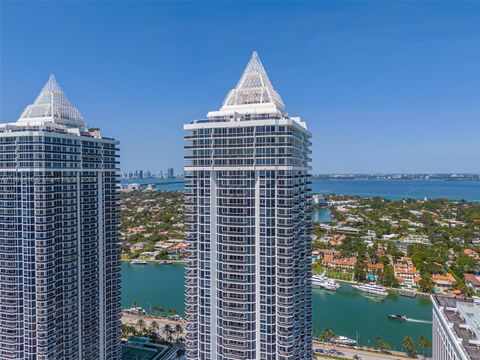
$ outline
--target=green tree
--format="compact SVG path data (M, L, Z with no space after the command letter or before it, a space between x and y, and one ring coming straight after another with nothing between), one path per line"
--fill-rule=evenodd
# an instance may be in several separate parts
M174 331L169 323L166 323L163 328L163 335L166 342L172 343L173 341L173 333Z
M141 318L139 318L137 322L137 325L142 331L145 327L145 321Z
M178 343L181 339L181 335L183 334L183 330L184 330L181 324L177 323L174 328L176 340Z
M406 336L403 341L403 346L409 355L409 356L413 356L416 354L416 350L414 341L412 337Z
M325 328L320 335L320 340L326 342L330 341L330 340L336 336L336 334L333 330L329 328Z
M431 346L431 342L426 338L422 335L421 337L420 335L418 342L419 346L423 349L423 354L425 357L426 352L429 348Z
M418 284L420 291L427 293L433 293L434 289L434 287L429 274L424 274Z
M367 268L364 262L359 260L357 260L357 262L354 267L354 277L356 281L365 281L367 276Z
M395 277L395 274L394 269L392 265L389 264L385 266L381 279L382 286L383 285L389 287L398 287L399 285L398 281Z

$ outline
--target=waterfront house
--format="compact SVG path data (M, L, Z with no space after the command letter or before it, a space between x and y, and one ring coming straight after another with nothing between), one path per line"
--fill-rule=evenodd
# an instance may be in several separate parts
M403 257L398 259L394 266L394 270L395 276L401 286L405 286L410 287L416 286L421 279L419 271L416 268L409 257Z
M337 259L332 255L327 255L322 259L322 264L327 267L340 269L347 270L353 270L355 265L357 261L357 258L353 256L354 257L349 258Z
M470 274L464 274L465 282L465 283L468 287L472 288L474 292L480 292L480 275Z
M434 285L434 289L437 293L446 291L456 282L454 277L449 273L444 274L446 275L437 274L433 275L431 279Z
M367 278L372 281L376 281L378 278L378 276L382 274L384 269L384 264L380 263L372 264L374 263L368 262L366 263L368 271Z

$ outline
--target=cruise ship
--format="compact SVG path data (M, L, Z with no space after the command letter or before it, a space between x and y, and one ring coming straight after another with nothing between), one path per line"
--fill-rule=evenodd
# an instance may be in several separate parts
M387 296L388 294L387 290L385 288L378 285L372 282L373 283L366 284L352 285L352 287L358 290L369 294L381 296Z
M336 291L340 286L335 280L327 278L324 273L320 275L313 275L312 278L312 285L314 286L318 286L328 290Z

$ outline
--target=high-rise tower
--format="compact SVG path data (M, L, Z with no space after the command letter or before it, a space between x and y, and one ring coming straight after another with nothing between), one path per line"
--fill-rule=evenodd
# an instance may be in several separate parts
M33 104L26 107L17 122L0 125L0 359L68 360L73 359L121 360L120 335L120 296L119 211L117 203L118 163L118 143L113 139L103 136L99 129L88 129L79 111L71 105L52 75Z
M206 120L198 120L184 126L187 131L187 193L190 255L186 275L187 360L227 360L238 359L299 360L312 358L311 291L311 247L309 225L310 198L308 184L310 135L305 123L298 118L288 116L281 98L272 85L255 51L236 87L229 92L220 110L209 112Z

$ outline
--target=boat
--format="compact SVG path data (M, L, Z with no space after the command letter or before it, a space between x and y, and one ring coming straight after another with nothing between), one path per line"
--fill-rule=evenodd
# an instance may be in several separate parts
M148 262L144 260L134 259L135 260L131 260L130 264L144 265L149 263Z
M330 341L335 344L340 345L352 346L356 346L357 342L356 340L343 336L337 336L333 338Z
M390 319L404 321L408 320L407 319L406 315L393 314L389 314L388 317Z
M387 290L383 287L376 284L372 282L373 283L365 284L353 285L351 286L357 290L358 290L369 294L381 296L387 296L388 294Z
M130 307L132 308L125 309L125 311L130 313L144 315L146 314L146 310L145 310L141 307Z
M339 285L335 280L327 278L324 273L320 275L313 275L312 278L312 285L314 286L318 286L328 290L335 291L340 287L340 283Z

